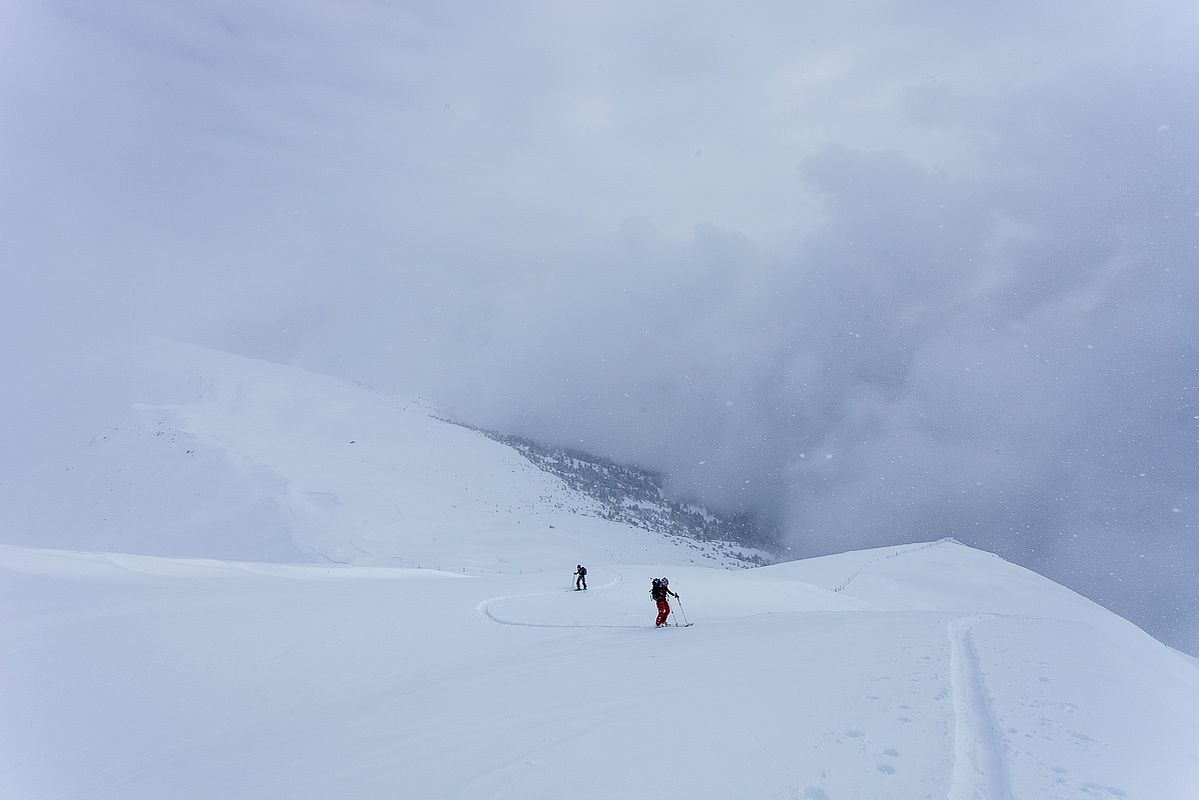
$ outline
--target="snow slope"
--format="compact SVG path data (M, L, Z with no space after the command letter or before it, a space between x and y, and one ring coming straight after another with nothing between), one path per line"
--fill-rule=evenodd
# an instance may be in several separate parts
M22 449L21 469L0 477L0 541L20 545L258 561L305 561L441 568L469 572L506 572L618 561L735 564L715 545L658 535L597 518L598 504L535 467L511 448L444 420L425 402L384 395L360 385L294 368L163 340L99 366L47 401L68 404L48 415ZM47 456L43 444L63 422L81 416L90 424Z
M569 571L478 576L428 570L239 563L0 547L0 708L0 796L28 798L620 798L987 799L1126 798L1190 800L1199 790L1199 672L1194 663L1084 598L994 556L944 541L739 571L680 566L612 564L593 569L589 592L571 592ZM667 570L695 627L653 629L648 579ZM535 557L515 544L510 558Z

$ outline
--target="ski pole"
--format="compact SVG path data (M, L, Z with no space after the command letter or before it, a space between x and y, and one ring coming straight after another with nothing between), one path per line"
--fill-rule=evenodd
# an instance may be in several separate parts
M690 625L688 620L680 597L676 597L676 601L678 602L679 610L682 617L685 625Z

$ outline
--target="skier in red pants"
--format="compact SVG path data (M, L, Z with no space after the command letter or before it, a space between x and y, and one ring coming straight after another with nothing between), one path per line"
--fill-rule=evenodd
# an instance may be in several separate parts
M656 601L658 609L658 613L656 621L656 627L661 627L667 625L667 618L671 612L667 597L669 594L679 600L679 595L669 589L669 580L666 578L654 578L652 582L651 597Z

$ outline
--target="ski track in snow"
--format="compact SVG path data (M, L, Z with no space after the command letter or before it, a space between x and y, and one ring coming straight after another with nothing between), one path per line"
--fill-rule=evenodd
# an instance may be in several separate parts
M972 615L953 620L947 626L950 645L950 675L954 721L953 747L954 756L948 800L1013 800L1003 752L1003 739L998 729L971 630L980 622L997 619L996 615Z
M536 623L505 618L497 615L492 605L508 600L557 595L565 591L574 591L569 589L494 597L480 602L476 607L477 612L494 623L522 627L545 628L607 628L620 629L641 628L645 626L629 625L589 625L550 623ZM614 577L604 584L590 588L586 591L609 589L617 585L623 581L623 576L619 571L614 571Z

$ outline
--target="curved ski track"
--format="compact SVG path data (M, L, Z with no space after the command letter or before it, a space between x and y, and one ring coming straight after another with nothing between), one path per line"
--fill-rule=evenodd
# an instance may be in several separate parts
M476 607L478 613L495 623L514 626L540 628L599 628L622 629L639 629L645 627L634 625L589 625L550 623L539 623L510 619L498 616L492 606L497 603L507 600L523 598L559 595L561 590L501 596L488 599L480 602ZM595 590L610 589L623 581L623 576L619 571L614 571L614 577L604 584L594 587Z

